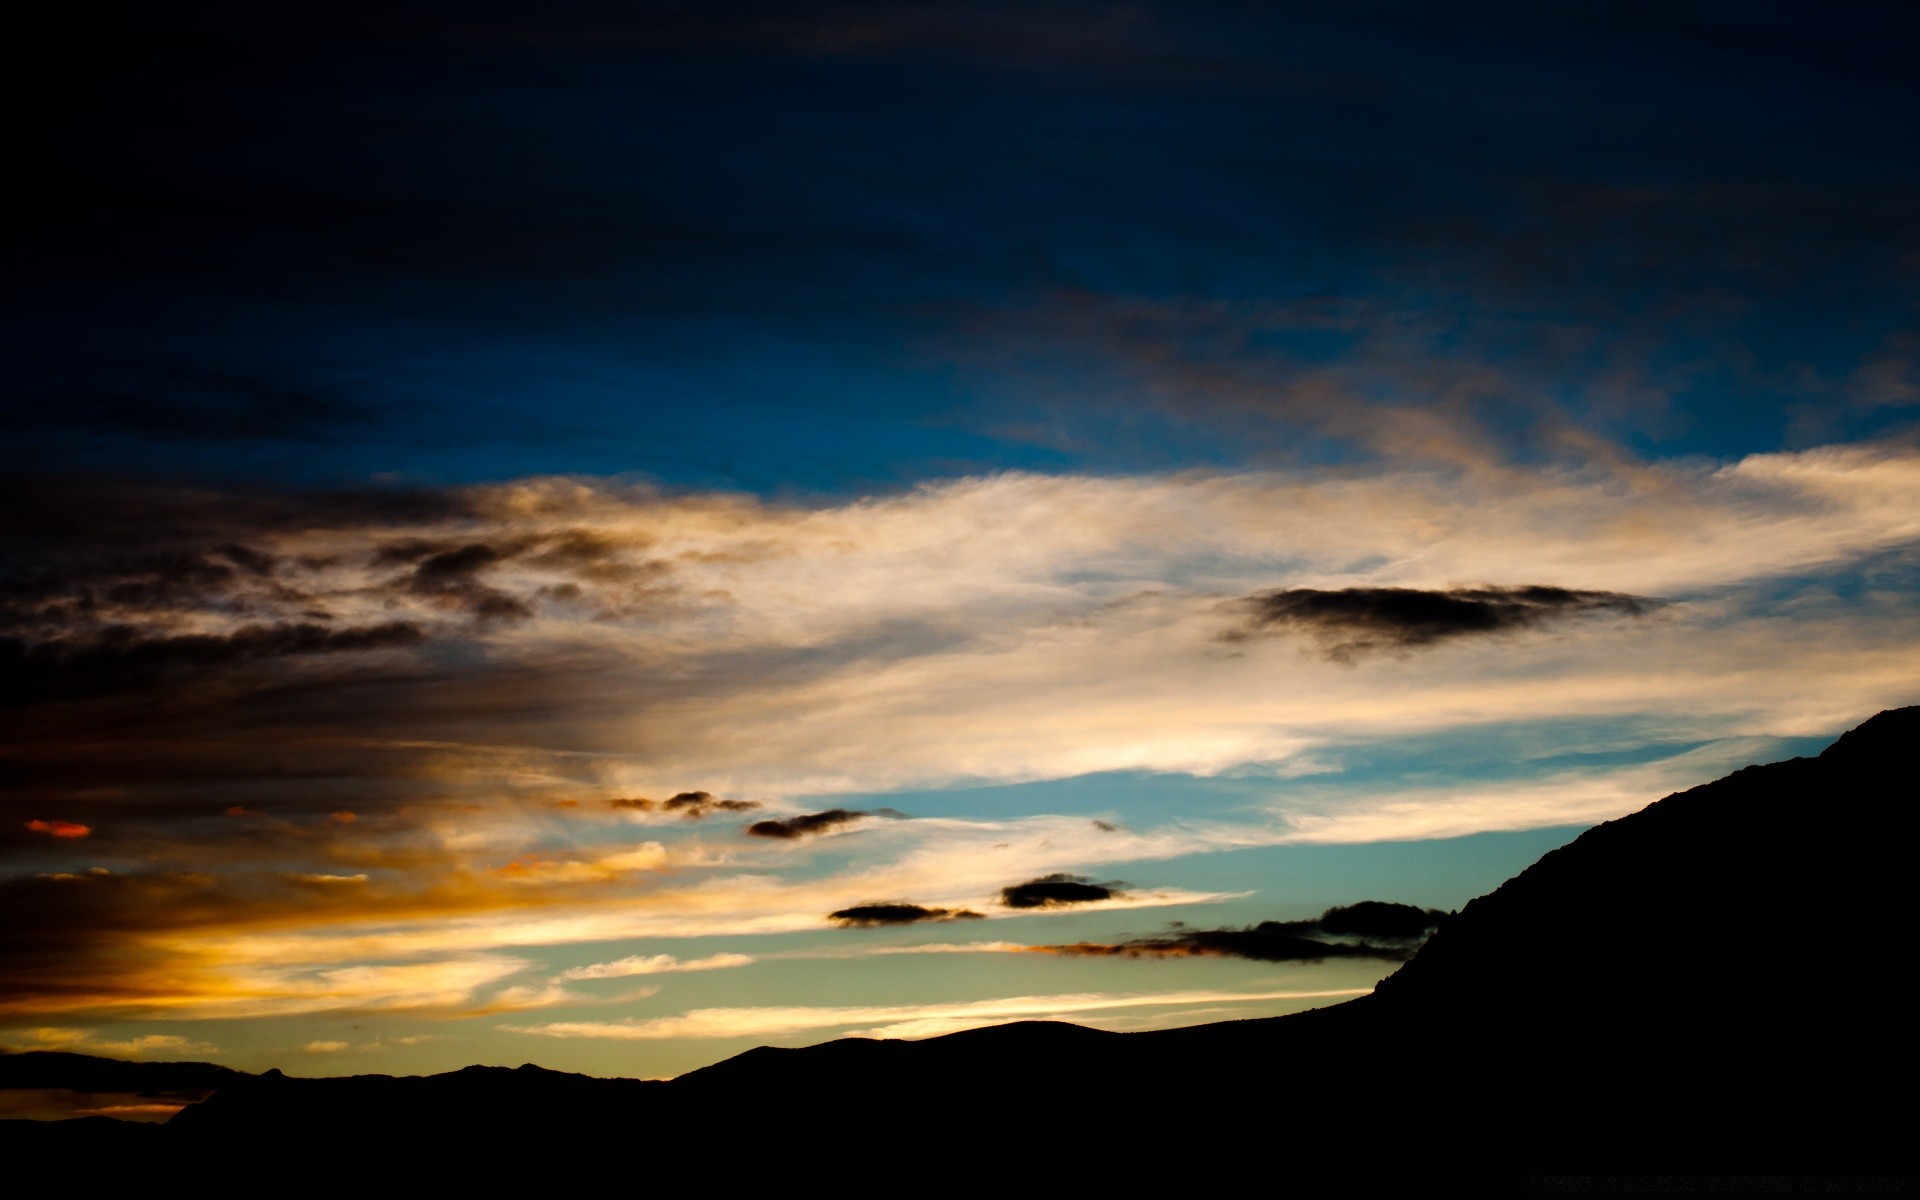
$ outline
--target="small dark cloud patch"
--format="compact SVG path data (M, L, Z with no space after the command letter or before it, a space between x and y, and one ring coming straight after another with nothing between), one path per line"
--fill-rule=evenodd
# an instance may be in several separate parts
M1331 907L1315 921L1294 924L1321 935L1412 941L1424 939L1448 916L1444 911L1391 902L1361 901L1352 905Z
M949 921L960 919L981 919L983 914L965 909L953 909L923 906L906 902L887 902L857 905L830 913L829 919L844 926L863 927Z
M768 819L748 825L746 832L752 836L788 840L798 839L823 833L834 828L861 820L873 815L867 812L836 808L818 813L806 814L784 819Z
M1329 909L1319 918L1302 921L1269 921L1245 928L1193 929L1178 924L1166 934L1114 943L1081 943L1035 947L1037 951L1074 956L1148 957L1233 957L1269 962L1316 962L1331 959L1365 958L1404 962L1448 915L1441 911L1388 902L1364 901L1354 905Z
M415 595L430 598L447 607L466 611L479 621L516 621L531 617L534 609L524 601L487 584L479 577L483 571L513 556L514 550L498 548L484 543L471 543L428 553L401 582L405 590ZM382 553L392 552L397 548L389 546Z
M1510 587L1489 586L1432 590L1404 588L1285 589L1252 596L1243 601L1244 623L1224 636L1230 641L1286 632L1306 633L1319 641L1330 659L1347 662L1371 653L1411 650L1462 637L1487 636L1536 627L1582 615L1640 616L1663 601L1615 592L1533 585Z
M1024 909L1056 907L1109 900L1123 895L1114 884L1099 884L1085 878L1068 874L1053 874L1001 889L1001 903L1009 908Z
M1120 832L1120 826L1100 819L1095 819L1090 822L1094 828L1103 832L1111 833Z
M621 810L676 813L688 819L697 820L717 812L746 812L760 807L758 802L718 798L703 790L678 793L662 801L641 797L611 799L607 802L610 807Z
M757 802L717 798L708 792L701 790L679 793L662 802L663 811L676 812L689 819L699 819L715 812L744 812L760 807Z

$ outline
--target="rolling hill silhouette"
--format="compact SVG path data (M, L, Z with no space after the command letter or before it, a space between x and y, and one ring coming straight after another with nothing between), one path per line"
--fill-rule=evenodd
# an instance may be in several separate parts
M1250 1173L1275 1185L1308 1181L1345 1190L1453 1176L1501 1185L1548 1172L1896 1172L1909 1161L1913 1001L1900 973L1915 911L1909 884L1920 707L1880 713L1816 757L1747 768L1590 830L1447 920L1416 956L1365 998L1291 1016L1122 1035L1044 1021L998 1026L914 1042L845 1039L803 1049L760 1048L667 1082L598 1079L543 1070L475 1067L429 1078L292 1079L276 1073L235 1078L158 1130L133 1134L100 1122L7 1128L9 1153L118 1144L141 1169L284 1163L300 1156L426 1177L579 1171L712 1171L715 1179L781 1184L832 1179L856 1188L1184 1181L1189 1187Z

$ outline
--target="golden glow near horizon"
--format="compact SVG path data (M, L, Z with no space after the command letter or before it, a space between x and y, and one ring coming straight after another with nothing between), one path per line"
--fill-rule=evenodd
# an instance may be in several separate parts
M1310 915L1261 909L1257 887L1187 885L1181 863L1304 847L1364 846L1593 823L1916 696L1920 620L1863 567L1920 540L1920 455L1897 445L1853 445L1741 459L1548 469L1189 473L1129 478L995 474L817 508L555 478L465 490L452 516L210 525L284 567L89 619L146 637L236 644L260 628L304 621L332 631L411 629L338 653L248 657L229 677L179 686L149 728L92 723L84 696L21 763L46 780L22 826L16 885L44 898L30 953L0 993L6 1046L168 1057L220 1057L237 1038L245 1062L382 1053L422 1063L532 1054L539 1043L926 1035L992 1021L1043 1016L1148 1025L1208 1012L1280 1012L1364 990L1391 965L1073 963L1003 952L1188 922ZM1307 631L1251 629L1248 599L1278 588L1450 588L1539 584L1643 597L1643 609L1344 654ZM1519 757L1504 775L1346 778L1338 756L1385 739L1454 738L1573 720L1604 728L1587 761ZM969 800L981 787L1035 787L1105 772L1152 772L1235 790L1227 800L1019 809ZM1056 873L1126 880L1100 904L1024 911L999 903L1000 888ZM836 929L826 914L875 902L982 915L875 932ZM871 1004L834 990L847 971L912 961ZM464 546L476 568L435 587L392 581ZM862 814L762 833L746 827L839 808ZM1858 569L1867 582L1843 594L1820 579ZM729 1002L750 974L756 1003ZM218 1024L222 1043L179 1031Z

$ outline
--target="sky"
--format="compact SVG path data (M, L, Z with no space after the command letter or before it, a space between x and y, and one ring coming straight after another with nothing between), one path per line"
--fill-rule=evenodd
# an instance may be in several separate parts
M1591 826L1747 764L1812 753L1879 709L1920 702L1920 110L1905 6L1765 4L401 4L105 9L56 17L17 44L0 550L0 1044L322 1074L435 1072L477 1062L666 1078L757 1045L926 1035L1027 1017L1130 1030L1295 1011L1366 993L1437 920Z

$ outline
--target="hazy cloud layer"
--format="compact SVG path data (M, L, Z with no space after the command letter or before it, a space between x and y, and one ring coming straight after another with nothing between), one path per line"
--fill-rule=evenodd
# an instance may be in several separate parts
M862 895L1003 917L1002 888L1102 870L1151 879L1131 864L1250 845L1402 839L1603 820L1747 760L1742 736L1826 733L1912 696L1920 668L1920 620L1905 584L1920 534L1920 457L1890 444L1568 472L1200 473L1134 477L995 475L815 507L558 478L455 490L301 494L10 481L0 516L0 637L17 666L0 797L0 893L36 921L0 929L0 1005L15 1013L471 1011L518 982L515 946L806 930ZM1175 821L858 819L886 789L1138 770L1209 773L1303 762L1325 746L1498 723L1643 720L1702 748L1649 767L1586 767L1508 782L1345 792L1300 779L1270 806ZM1289 631L1419 652L1303 656L1276 638L1221 639L1250 620L1247 597L1278 597ZM1439 625L1373 601L1408 594L1443 600ZM1102 907L1200 902L1176 891L1131 889ZM484 611L482 588L512 599L526 614ZM1474 581L1540 581L1540 591L1486 588ZM752 826L714 819L763 807Z

